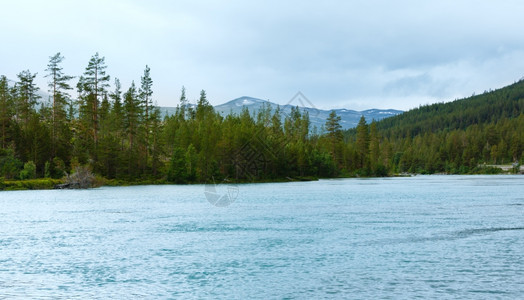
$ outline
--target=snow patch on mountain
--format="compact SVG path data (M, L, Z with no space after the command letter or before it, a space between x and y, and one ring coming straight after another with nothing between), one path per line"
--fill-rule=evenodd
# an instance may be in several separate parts
M216 111L223 115L227 115L231 113L236 114L240 114L245 106L253 117L258 110L264 106L269 107L274 111L278 107L280 107L282 117L284 118L291 113L291 109L297 106L292 104L280 105L269 101L251 97L244 96L219 105L215 106ZM376 119L376 121L402 113L400 110L389 110L373 109L362 111L351 110L343 108L344 109L335 109L335 111L341 118L341 124L343 129L355 128L362 115L369 122ZM311 128L317 127L317 129L321 129L325 123L331 111L332 110L324 110L308 107L299 107L301 111L307 111L310 118Z

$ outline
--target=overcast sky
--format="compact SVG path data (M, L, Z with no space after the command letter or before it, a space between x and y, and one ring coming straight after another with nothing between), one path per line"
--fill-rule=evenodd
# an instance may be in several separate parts
M250 96L285 104L300 90L316 108L344 108L353 109L384 108L407 109L434 102L448 101L510 84L524 77L524 1L446 1L389 1L267 1L60 1L56 0L32 1L17 0L1 2L0 32L0 74L16 80L16 74L25 69L38 73L38 83L45 90L45 71L49 56L61 51L65 58L63 65L65 74L78 76L82 74L91 56L96 52L105 57L109 75L119 78L126 89L133 79L138 83L146 64L150 66L154 85L154 98L160 106L177 106L181 86L186 86L190 100L196 101L200 90L205 89L212 104L216 105L241 96Z

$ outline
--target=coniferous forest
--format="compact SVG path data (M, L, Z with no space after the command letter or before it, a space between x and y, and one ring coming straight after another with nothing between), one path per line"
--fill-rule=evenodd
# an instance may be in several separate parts
M154 84L149 67L145 67L143 74L137 74L137 81L121 84L119 80L106 74L106 60L97 53L92 56L82 74L75 77L64 73L61 64L64 58L59 52L49 59L45 73L48 84L49 99L41 99L34 81L37 75L27 70L19 73L14 83L0 76L0 180L12 180L42 178L61 178L83 165L100 177L119 182L154 182L191 183L231 181L268 181L347 176L386 176L401 173L445 173L456 174L496 172L485 165L522 162L524 147L524 80L510 86L452 102L424 106L378 122L362 119L355 129L342 132L339 117L332 111L321 132L312 134L308 114L297 107L288 115L266 107L252 116L246 108L240 115L222 116L213 110L203 89L195 106L191 105L183 87L180 92L176 113L166 117L154 103Z

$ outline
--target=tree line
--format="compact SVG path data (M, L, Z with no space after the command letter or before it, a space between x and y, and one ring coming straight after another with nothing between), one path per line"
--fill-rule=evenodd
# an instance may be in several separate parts
M486 172L484 165L509 164L513 163L522 164L524 145L524 80L519 81L500 89L487 91L481 94L447 103L438 103L422 106L394 117L382 120L376 124L381 135L382 147L391 148L393 156L388 160L391 171L396 172L427 173L449 173L456 174Z
M362 117L356 129L342 131L339 118L333 110L320 133L311 133L308 113L296 107L287 115L278 108L273 110L267 105L252 115L246 108L239 114L220 115L209 102L203 89L196 105L190 104L183 87L175 114L164 116L153 100L153 82L150 69L147 65L136 84L133 80L125 90L117 78L112 79L106 72L105 59L97 53L91 57L82 75L75 77L65 74L61 65L65 57L58 53L49 59L45 76L48 80L49 99L40 99L39 90L34 81L37 75L28 70L20 72L15 83L10 83L4 75L0 77L0 174L4 179L61 178L79 166L87 166L102 177L127 181L153 180L177 183L192 183L228 180L241 181L262 181L316 177L359 176L385 176L401 172L424 173L446 172L451 173L476 172L483 163L505 163L522 159L524 119L522 113L524 94L523 82L500 90L452 103L424 106L393 118L369 123Z

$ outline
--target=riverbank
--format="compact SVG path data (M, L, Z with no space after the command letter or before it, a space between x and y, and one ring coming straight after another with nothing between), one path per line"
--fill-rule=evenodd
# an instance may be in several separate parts
M40 178L42 179L15 180L0 180L0 191L5 190L3 191L24 190L38 190L53 189L56 185L64 183L64 180L60 179Z
M0 180L0 191L34 190L43 190L56 189L56 187L65 183L65 179L54 179L46 178L22 180ZM106 179L97 177L95 181L95 187L106 186L125 186L148 185L170 185L175 184L164 179L136 180L132 181L117 179ZM243 180L218 180L214 182L206 182L202 183L198 182L191 182L180 185L203 184L209 184L213 183L217 184L226 183L244 184L249 183L274 183L283 182L306 181L316 181L320 178L314 177L285 177L287 178L269 179L264 179L255 181Z
M517 167L515 164L507 164L505 165L481 165L481 167L488 168L495 168L500 169L504 172L515 172L515 168ZM518 171L519 173L524 174L524 166L520 165L518 165Z
M57 186L65 183L65 179L56 179L46 178L22 180L0 180L0 191L33 190L44 190L55 189ZM497 165L484 166L474 169L474 172L462 173L455 174L441 173L428 174L406 173L393 174L385 177L409 177L419 175L503 175L514 174L510 168L501 168ZM308 176L304 177L289 177L273 179L249 180L234 180L228 179L222 180L218 180L214 182L190 182L180 185L205 184L224 184L222 183L235 184L264 183L295 182L306 181L318 181L320 178ZM172 185L175 184L164 179L135 180L131 181L118 179L108 179L96 177L96 187L105 186L125 186L148 185ZM333 177L336 178L374 178L372 177L364 177L356 175ZM524 174L524 167L521 166L520 174Z

